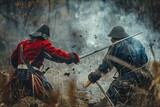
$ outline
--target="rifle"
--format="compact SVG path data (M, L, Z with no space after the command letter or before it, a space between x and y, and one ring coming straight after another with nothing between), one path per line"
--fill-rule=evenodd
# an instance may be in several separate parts
M104 95L106 100L110 102L109 103L113 106L111 107L115 107L115 106L108 96L105 92L103 88L99 83L98 80L96 83L97 85Z
M21 44L20 49L20 55L21 59L23 62L24 63L25 63L31 73L32 74L36 75L34 69L25 59L23 53L23 46ZM10 79L4 86L4 88L3 86L1 90L0 88L0 92L2 92L5 88L6 87L9 85L14 78L13 79L14 75L13 77L14 73L13 73Z
M29 62L26 61L26 59L24 58L24 55L23 55L23 46L22 45L20 46L20 56L23 63L26 64L27 67L28 67L28 69L31 72L31 76L32 76L32 88L33 88L33 98L35 98L35 94L34 94L37 88L37 86L35 85L35 79L36 81L40 81L40 84L42 84L42 82L41 82L42 80L38 79L42 77L39 77L39 75L36 74L36 72L35 72L34 68L31 65ZM42 88L42 90L45 90ZM35 88L35 91L34 88ZM43 80L43 81L45 81ZM46 93L45 91L44 91ZM43 86L43 85L42 85ZM47 94L46 95L47 95Z
M39 77L40 76L36 74L34 69L29 62L28 63L24 57L23 52L23 47L21 43L20 48L20 57L23 63L26 64L27 67L32 76L32 80L34 77L34 76L38 76L36 77L42 78L40 77ZM14 78L14 72L11 76L11 77L7 83L0 89L0 92L2 92L11 82ZM48 67L43 71L42 72L44 75L50 68L51 67ZM49 59L50 58L46 53L46 57Z
M110 47L111 46L112 46L118 43L133 37L138 35L142 33L141 31L140 33L138 33L134 35L127 37L116 42L111 45L105 47L94 51L81 56L80 55L80 59L84 58L90 55L98 52ZM88 80L84 82L83 85L84 88L86 88L92 83Z
M99 49L88 53L80 56L80 59L82 59L93 54L108 48L111 46L112 46L118 43L133 37L141 34L142 33L144 32L140 32L138 33L133 35L120 40L114 43L113 44ZM49 68L45 71L42 72L45 74L47 72L50 67L47 67ZM50 56L47 55L47 58L50 59L51 59ZM52 42L54 41L50 39Z
M26 65L31 73L31 74L35 74L35 70L34 69L29 63L29 61L28 63L24 57L23 52L23 47L21 43L20 50L20 56L23 63L26 64Z
M84 55L81 55L80 58L81 59L93 54L108 48L118 43L133 37L141 34L142 33L144 32L139 32L141 33L138 33L134 35L127 37L116 42L111 45L104 47L94 51L88 53Z

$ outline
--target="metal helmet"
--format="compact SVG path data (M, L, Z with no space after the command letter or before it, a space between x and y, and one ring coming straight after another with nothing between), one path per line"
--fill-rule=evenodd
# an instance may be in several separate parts
M46 25L44 24L42 25L35 31L29 34L31 37L40 37L49 38L50 36L49 27Z
M115 26L108 35L110 37L119 39L124 38L129 36L125 31L123 27L121 26Z

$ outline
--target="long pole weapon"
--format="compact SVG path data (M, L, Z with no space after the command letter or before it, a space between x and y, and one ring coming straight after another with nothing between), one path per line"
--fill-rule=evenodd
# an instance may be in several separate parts
M88 56L98 52L110 47L111 46L112 46L127 39L131 38L138 35L142 33L141 31L140 33L138 33L134 35L127 37L116 42L109 46L107 46L105 47L94 51L81 56L80 55L80 59L84 58ZM105 92L103 88L99 83L98 80L96 83L97 85L104 95L107 101L109 101L109 103L113 106L111 107L115 107L115 106L112 102L108 96ZM84 82L83 87L86 88L91 84L91 81L88 80Z
M118 43L133 37L141 34L142 33L144 32L139 32L141 33L138 33L134 35L127 37L116 42L111 45L107 46L102 48L88 53L80 56L80 60L81 59L93 54L103 50L109 48L109 47L114 45Z
M88 56L98 52L110 47L111 46L112 46L123 41L133 37L141 34L143 32L139 32L141 33L138 33L134 35L127 37L116 42L111 45L105 47L94 51L81 56L80 55L80 59L84 58ZM83 87L86 88L92 83L88 80L84 82Z
M108 96L105 92L103 88L99 83L97 80L96 83L97 85L104 95L106 100L110 102L109 103L113 106L111 107L115 107L115 106L112 102Z

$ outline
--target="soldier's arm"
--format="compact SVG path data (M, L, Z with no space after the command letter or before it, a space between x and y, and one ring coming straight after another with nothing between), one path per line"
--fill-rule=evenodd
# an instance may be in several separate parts
M112 48L110 48L104 58L102 62L97 69L93 72L92 72L88 75L88 79L93 83L94 83L102 77L102 76L110 71L111 71L111 70L113 67L113 65L111 61L107 58L105 58L109 55L113 55L116 54L112 52L114 51L109 50ZM116 50L114 52L117 50L113 49Z
M43 46L43 51L44 51L50 55L51 56L51 60L57 62L57 63L61 63L66 62L64 63L69 64L73 62L74 63L78 63L79 61L79 57L76 53L72 52L74 53L69 53L64 51L60 49L55 47L52 45L51 44L48 40L45 40Z

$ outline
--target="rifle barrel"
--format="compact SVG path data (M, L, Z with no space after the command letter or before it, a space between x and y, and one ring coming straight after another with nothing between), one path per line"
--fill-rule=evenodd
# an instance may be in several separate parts
M84 58L98 52L103 50L109 48L109 47L114 45L125 40L133 37L141 34L143 32L139 32L141 33L138 33L134 35L127 37L116 42L111 45L98 49L94 51L88 53L80 56L80 59Z
M107 94L104 90L102 86L100 85L98 81L96 83L97 85L100 89L104 95L107 101L109 101L109 103L110 103L112 107L116 107L115 106Z

